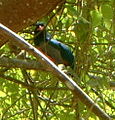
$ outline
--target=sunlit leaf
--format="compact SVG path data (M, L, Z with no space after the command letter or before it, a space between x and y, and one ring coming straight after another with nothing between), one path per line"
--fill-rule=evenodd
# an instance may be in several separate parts
M101 6L101 11L104 18L105 19L111 20L113 16L113 14L112 7L110 5L106 4L105 4Z
M99 26L101 23L102 19L102 15L99 11L95 10L93 10L92 12L91 10L92 23L93 27Z
M69 5L68 7L68 4L66 7L69 15L70 14L72 17L73 15L76 16L77 14L77 13L76 9L72 6Z
M7 95L2 91L0 91L0 97L5 97Z

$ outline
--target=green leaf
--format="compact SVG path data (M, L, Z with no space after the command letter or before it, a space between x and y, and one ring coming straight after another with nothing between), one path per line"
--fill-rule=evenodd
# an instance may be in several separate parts
M67 9L69 15L74 16L72 15L77 15L77 13L76 9L72 6L66 5Z
M112 8L110 5L106 4L105 4L101 6L101 11L104 18L104 19L108 19L108 20L112 19L113 15Z
M77 1L75 0L67 0L67 2L72 2L73 3Z
M0 97L5 97L6 95L4 92L0 91Z
M96 10L95 10L91 11L90 15L91 13L92 23L93 27L96 27L100 25L101 23L102 18L102 14L98 11Z

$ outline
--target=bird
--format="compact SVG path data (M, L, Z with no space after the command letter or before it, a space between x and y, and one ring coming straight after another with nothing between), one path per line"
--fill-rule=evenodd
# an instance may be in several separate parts
M68 46L61 42L57 40L53 39L52 38L51 34L48 33L46 29L46 25L42 22L37 23L35 24L34 37L34 43L35 47L39 50L45 55L53 62L57 65L62 64L66 66L70 66L73 70L74 66L74 56L72 52Z

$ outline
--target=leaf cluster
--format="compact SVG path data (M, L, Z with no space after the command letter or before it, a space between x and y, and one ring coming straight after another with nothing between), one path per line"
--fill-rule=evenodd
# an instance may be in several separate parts
M45 17L38 21L44 21L47 25L47 29L50 34L52 34L52 37L66 44L70 47L73 52L76 61L74 71L69 68L65 68L67 72L74 80L96 103L100 105L102 109L112 117L115 118L115 101L114 103L115 93L114 91L115 87L115 62L115 13L115 4L114 0L90 0L92 1L84 0L81 1L77 0L67 0L63 5L56 8L49 16ZM43 70L26 70L22 68L12 68L0 67L0 72L1 76L0 81L0 115L2 120L11 120L18 119L16 120L25 119L44 120L46 119L51 120L74 120L82 119L95 120L99 118L89 111L79 100L79 98L75 98L73 94L60 82L58 80L51 72ZM19 52L14 52L18 50L13 48L8 44L3 46L0 50L0 55L5 57L14 58L19 58L21 50L18 48ZM34 26L31 26L19 32L19 35L24 38L33 45L33 36ZM35 58L29 54L24 52L21 59L28 59L35 60ZM25 83L23 85L19 81ZM28 86L32 86L31 88Z

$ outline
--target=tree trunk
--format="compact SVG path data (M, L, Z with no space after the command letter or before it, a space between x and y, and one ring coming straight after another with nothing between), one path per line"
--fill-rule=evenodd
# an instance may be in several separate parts
M45 16L49 14L52 10L56 8L57 5L62 4L64 0L0 0L0 23L1 23L8 27L14 31L17 32L24 28L25 28L29 25L30 25L39 19L40 19ZM0 37L1 41L0 39L0 47L8 41L6 40L1 39L1 37Z

